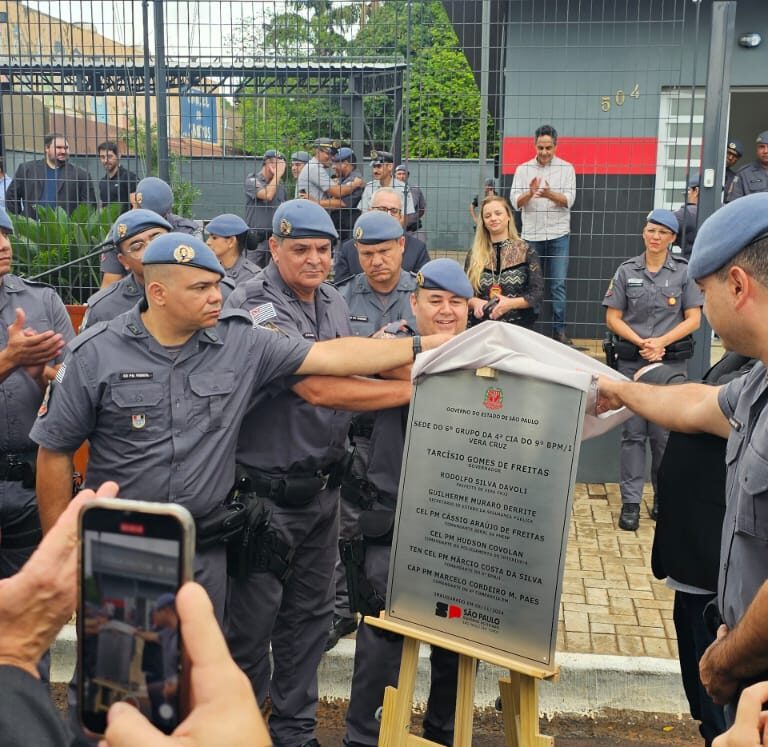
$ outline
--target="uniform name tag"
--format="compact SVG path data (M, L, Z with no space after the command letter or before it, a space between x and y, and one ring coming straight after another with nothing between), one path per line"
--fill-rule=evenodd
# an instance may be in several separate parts
M305 332L302 336L306 339L310 339L314 340L316 337L314 333L309 332Z
M367 316L350 315L350 321L365 322L369 321Z
M153 378L153 372L122 372L119 376L120 380L145 380Z
M735 431L740 432L743 426L743 425L739 420L732 416L729 419L729 424Z
M643 285L643 280L640 278L629 278L627 282L628 286L631 287L639 287Z

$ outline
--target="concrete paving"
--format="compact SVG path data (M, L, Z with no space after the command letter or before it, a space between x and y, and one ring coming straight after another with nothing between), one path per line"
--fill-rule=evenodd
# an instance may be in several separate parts
M618 530L620 502L618 484L577 484L567 554L557 644L560 680L541 684L540 703L542 714L573 713L597 714L608 708L675 714L688 712L680 679L672 614L672 591L651 575L649 559L655 525L646 512L653 498L649 491L644 497L640 527L635 533ZM354 652L354 638L347 638L324 657L320 671L320 692L323 697L348 698ZM66 626L53 649L53 681L64 681L71 676L75 654L74 626ZM505 672L484 664L479 671L476 693L477 706L492 706L498 694L497 680ZM422 663L416 697L418 703L427 699L428 647L422 647Z

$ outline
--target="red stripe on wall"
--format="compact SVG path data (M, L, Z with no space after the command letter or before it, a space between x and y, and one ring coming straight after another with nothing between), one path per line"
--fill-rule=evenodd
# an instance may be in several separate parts
M558 139L557 156L573 164L577 174L643 174L656 175L657 138L566 138ZM519 164L535 157L535 149L532 137L506 137L503 142L502 161L502 174L513 174Z

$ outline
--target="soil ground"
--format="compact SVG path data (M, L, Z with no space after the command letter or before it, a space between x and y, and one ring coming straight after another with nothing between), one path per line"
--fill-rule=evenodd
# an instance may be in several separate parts
M540 723L540 734L555 736L555 747L618 747L623 744L632 747L678 747L703 744L696 723L689 718L678 719L667 714L649 714L631 711L607 711L595 718L573 715L557 715L551 719L541 718ZM347 703L342 700L320 702L316 735L323 747L341 747L344 730L344 719ZM476 710L472 747L504 747L504 734L501 714L493 709ZM66 708L66 685L56 683L52 688L52 694L58 708L64 712ZM411 733L420 734L419 723L421 714L414 711L414 725Z

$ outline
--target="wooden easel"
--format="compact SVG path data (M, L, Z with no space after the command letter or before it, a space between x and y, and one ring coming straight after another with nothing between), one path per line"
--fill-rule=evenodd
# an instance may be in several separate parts
M410 733L412 706L417 673L419 648L422 642L454 651L459 654L459 663L454 738L454 747L471 747L475 684L478 660L482 660L510 670L510 676L499 680L505 733L505 744L509 747L551 747L554 741L552 737L540 735L538 731L538 680L557 678L559 669L540 668L464 644L423 627L391 620L383 614L378 618L365 617L366 624L404 636L401 664L397 687L386 687L378 747L440 747L436 743Z

